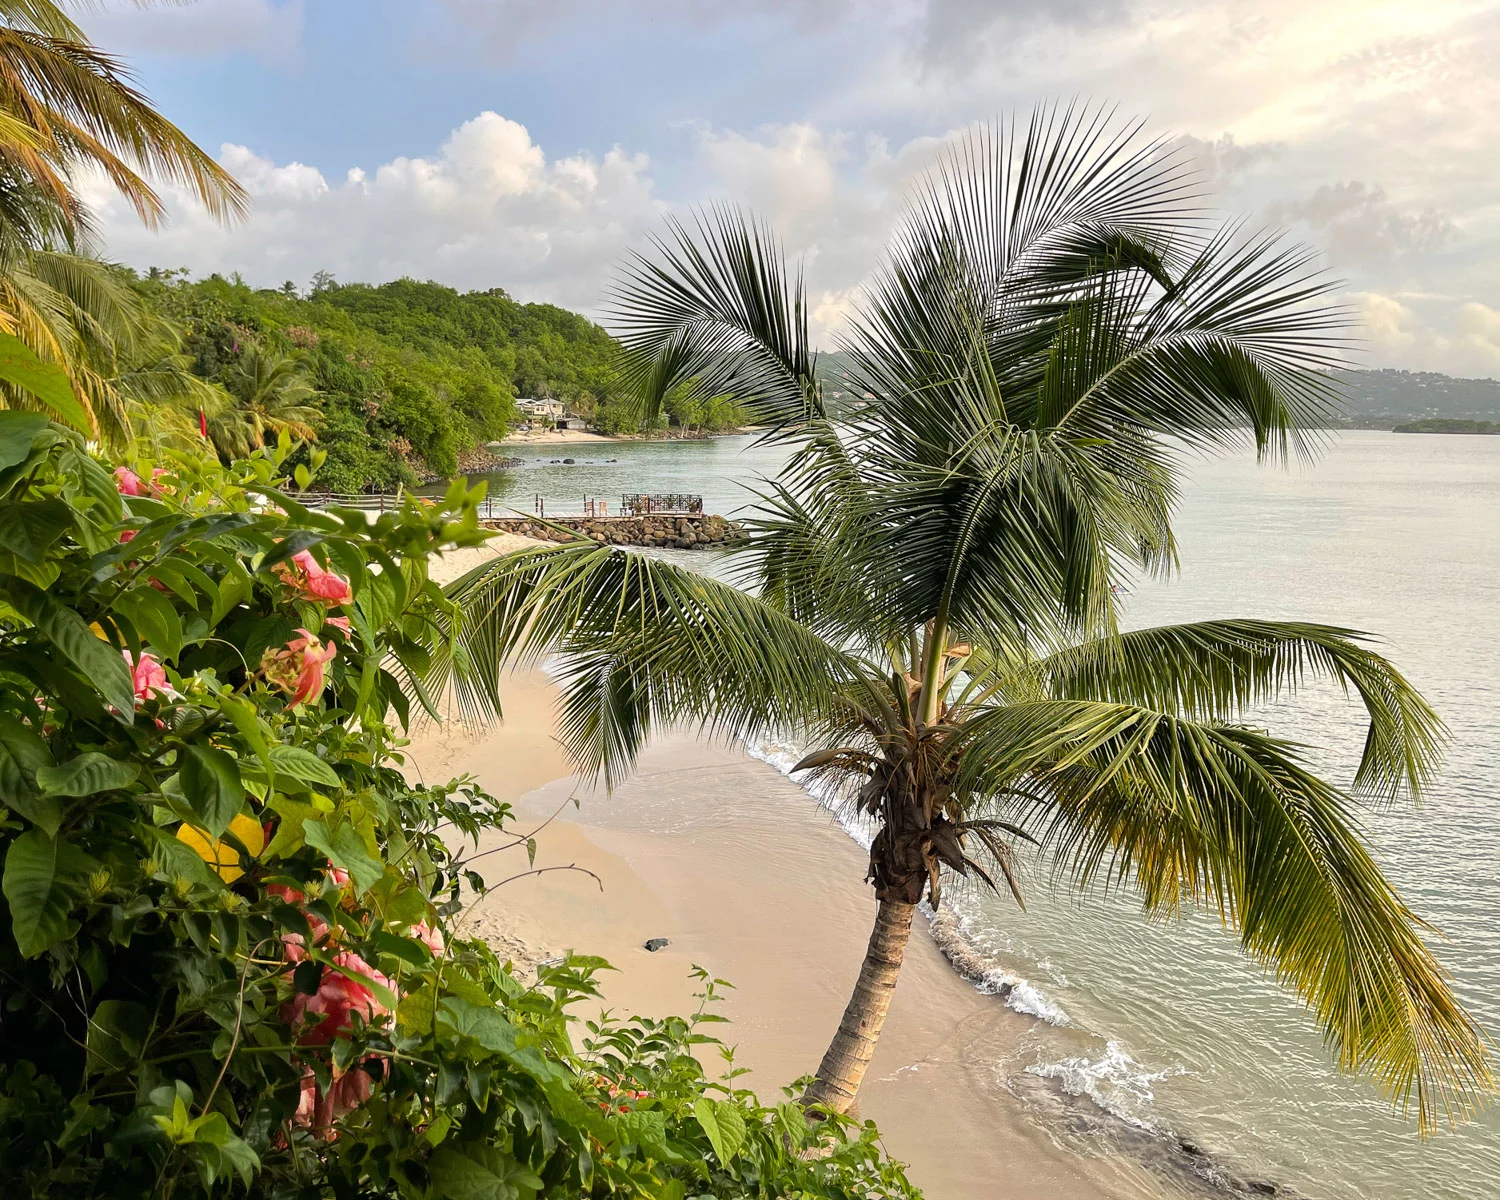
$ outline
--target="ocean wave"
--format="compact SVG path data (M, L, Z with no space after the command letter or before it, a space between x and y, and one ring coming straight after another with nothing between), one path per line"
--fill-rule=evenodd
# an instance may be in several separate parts
M1117 1041L1107 1040L1104 1054L1097 1058L1077 1056L1050 1062L1043 1061L1027 1066L1024 1072L1041 1078L1055 1080L1069 1096L1085 1096L1106 1112L1139 1128L1155 1132L1166 1132L1141 1111L1155 1102L1153 1085L1164 1079L1185 1074L1186 1068L1176 1066L1155 1072L1144 1069Z
M1073 1022L1061 1005L1025 978L1015 974L983 950L972 937L970 931L972 917L958 912L952 906L934 912L924 903L922 910L927 917L933 938L940 951L957 972L983 993L999 997L1013 1010L1039 1019L1055 1026L1071 1026Z

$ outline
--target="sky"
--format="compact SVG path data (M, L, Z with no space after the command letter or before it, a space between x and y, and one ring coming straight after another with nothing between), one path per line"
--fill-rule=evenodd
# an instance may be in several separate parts
M123 204L94 187L107 254L130 264L240 274L254 285L306 284L321 269L345 282L413 276L599 313L614 266L670 213L729 199L764 215L806 269L816 338L831 347L895 221L914 178L965 128L1050 101L1102 102L1184 147L1224 216L1282 229L1315 246L1362 323L1361 365L1500 377L1500 45L1500 3L1471 0L1143 0L1051 0L571 0L203 0L161 8L111 0L80 19L99 45L124 55L161 109L239 178L255 197L249 221L224 230L180 195L164 230L143 230Z

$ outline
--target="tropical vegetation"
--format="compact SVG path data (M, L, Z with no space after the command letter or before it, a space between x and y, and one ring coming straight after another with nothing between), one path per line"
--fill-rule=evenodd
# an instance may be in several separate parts
M475 492L456 484L440 504L407 503L396 513L306 511L281 486L290 440L226 469L202 454L110 467L93 459L80 436L33 413L0 412L0 981L0 1192L7 1196L188 1197L572 1197L778 1194L848 1200L916 1195L879 1149L873 1128L823 1128L790 1102L765 1107L733 1080L705 1075L707 1009L690 1019L595 1021L577 1043L569 1006L596 997L599 960L570 957L526 981L455 923L485 888L463 845L524 843L509 830L509 811L467 780L413 787L398 768L411 684L452 605L427 575L430 553L479 543ZM703 976L705 1004L721 984Z
M237 212L244 194L135 92L117 61L95 49L49 0L0 1L0 140L8 176L0 190L0 908L0 1193L9 1196L497 1197L784 1195L849 1200L917 1195L866 1125L811 1123L796 1104L763 1105L739 1086L729 1051L721 1076L705 1074L718 982L700 971L702 1010L688 1018L591 1022L581 1038L570 1007L596 998L600 960L570 957L525 979L456 924L486 886L468 847L525 845L503 806L469 780L413 786L400 770L412 705L434 711L421 681L458 614L427 573L433 553L480 544L476 490L456 482L440 500L409 500L373 521L364 511L309 511L297 502L335 451L294 442L327 427L323 380L348 366L371 419L383 405L422 420L423 369L449 369L468 421L503 420L507 389L439 354L357 359L358 339L335 355L310 328L233 324L234 308L194 325L171 308L173 297L242 300L238 284L133 277L86 254L87 213L69 190L75 170L99 166L151 221L161 214L146 174L189 182L219 216Z
M1383 875L1360 833L1360 805L1417 801L1438 763L1444 727L1412 685L1359 632L1310 623L1239 618L1122 632L1114 587L1134 572L1167 573L1177 561L1171 524L1183 456L1250 442L1263 460L1281 462L1336 405L1327 372L1337 362L1346 324L1305 253L1269 237L1205 224L1182 167L1165 148L1095 110L1072 106L972 133L920 185L844 343L842 403L820 381L801 279L788 271L770 230L733 208L678 223L624 268L612 325L632 358L631 380L647 418L673 386L731 393L790 455L783 475L768 483L737 562L742 588L638 555L585 545L538 550L478 568L451 588L460 656L435 659L433 679L459 678L467 705L492 712L502 662L555 654L562 676L561 737L580 769L616 781L654 730L687 721L730 736L795 731L810 750L796 770L834 786L869 829L875 924L852 998L805 1098L833 1113L852 1106L880 1034L919 903L937 907L955 875L1025 899L1025 864L1036 861L1064 888L1134 888L1148 916L1206 910L1309 1009L1342 1068L1367 1074L1397 1105L1414 1105L1423 1128L1461 1114L1493 1086L1487 1045L1424 941L1425 927ZM1358 698L1369 718L1359 769L1342 785L1315 774L1300 747L1262 728L1262 704L1294 694L1321 676Z

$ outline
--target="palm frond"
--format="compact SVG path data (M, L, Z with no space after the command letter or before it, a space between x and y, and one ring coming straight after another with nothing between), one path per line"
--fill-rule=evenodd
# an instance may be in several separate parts
M1083 699L1134 704L1194 719L1239 720L1247 708L1293 694L1317 676L1333 681L1347 694L1355 691L1371 720L1353 790L1386 799L1420 795L1438 768L1445 732L1440 720L1420 694L1387 659L1367 647L1368 636L1348 629L1303 622L1224 619L1132 631L1067 649L1040 661L1035 668L1047 692L1056 699Z
M691 377L705 394L732 396L755 423L796 424L823 414L813 354L808 336L806 300L800 275L790 279L778 245L767 227L737 209L723 205L696 213L691 226L670 218L665 238L653 238L651 255L634 255L625 265L612 291L609 317L612 330L626 349L625 370L646 418L654 419L669 388Z
M641 555L580 543L512 554L477 567L445 589L463 613L428 677L436 691L450 683L466 716L498 716L500 671L506 662L556 658L562 684L560 739L574 764L586 775L602 775L610 787L622 777L651 732L680 722L716 735L746 736L802 726L837 703L840 689L859 674L854 661L778 610L744 592L688 570Z
M1060 699L993 710L971 721L963 733L960 786L993 796L1009 820L1040 832L1043 843L1076 885L1128 883L1140 892L1148 912L1172 914L1190 902L1206 905L1237 931L1241 947L1305 1001L1346 1070L1368 1074L1397 1105L1416 1104L1422 1129L1463 1118L1494 1085L1487 1040L1453 995L1450 981L1423 941L1424 926L1402 902L1363 846L1348 798L1308 771L1292 747L1257 731L1218 723L1193 721L1133 705ZM1034 790L1033 799L1019 799L1012 786L1025 779Z

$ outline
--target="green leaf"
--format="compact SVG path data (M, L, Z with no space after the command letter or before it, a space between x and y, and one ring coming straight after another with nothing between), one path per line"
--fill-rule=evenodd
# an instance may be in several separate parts
M74 522L73 509L65 502L57 499L0 505L0 545L22 559L33 564L42 562L47 551Z
M54 798L41 796L33 782L36 771L51 765L51 755L42 739L32 730L9 714L0 714L0 801L44 830L50 836L54 837L61 822L62 808Z
M617 1115L614 1119L625 1141L646 1150L651 1157L662 1162L681 1161L681 1156L670 1147L666 1135L665 1114L659 1110L637 1110Z
M347 871L359 894L363 894L384 875L384 863L370 855L358 834L349 824L340 823L331 832L323 820L305 820L302 827L303 836L307 844L324 853L333 865Z
M514 1157L493 1146L472 1143L461 1151L451 1146L440 1146L429 1161L429 1169L436 1195L446 1200L521 1200L534 1195L543 1187L543 1181Z
M116 1000L106 1000L101 1003L90 1018L86 1037L89 1071L122 1071L131 1068L143 1052L151 1024L150 1010L138 1003Z
M270 748L269 757L274 770L279 773L284 773L304 784L336 788L342 786L342 781L326 762L307 750L286 745L275 745Z
M33 395L65 423L85 433L92 433L94 427L87 411L76 395L68 375L58 366L44 362L23 342L12 334L0 332L0 379Z
M22 462L29 456L38 437L49 425L49 419L43 414L9 410L0 412L0 470L5 470Z
M267 782L274 786L274 768L269 756L268 729L261 720L254 705L241 697L223 696L220 700L220 708L230 719L255 752L271 776Z
M202 745L189 745L182 750L179 766L179 784L183 796L201 826L215 837L221 836L244 805L245 795L236 760L222 750Z
M695 1102L693 1110L695 1118L709 1140L721 1164L727 1167L738 1154L746 1142L747 1132L743 1114L733 1102L721 1101L716 1102L706 1097L701 1097Z
M155 588L145 585L128 590L117 597L112 606L114 611L125 618L136 631L143 642L149 644L164 659L175 660L182 648L183 632L181 619L175 607L168 598Z
M139 776L139 768L136 764L125 763L98 752L85 752L60 765L40 767L36 772L37 783L46 795L64 797L84 797L128 787Z
M96 636L79 614L34 586L12 579L8 584L11 602L57 650L64 659L79 670L114 709L116 718L126 725L134 723L135 696L131 673L119 651Z
M386 930L382 930L369 934L368 942L382 953L395 957L419 969L426 967L431 963L433 956L426 944L417 939L404 937Z
M304 845L303 827L306 821L320 819L324 811L310 804L292 800L284 796L276 795L268 803L268 807L281 818L274 836L260 857L266 861L283 858L294 853Z
M180 877L215 890L222 890L224 883L200 855L169 831L152 828L147 831L152 855L157 859L166 875Z
M71 935L77 927L70 914L74 905L86 889L88 876L97 866L95 860L70 843L58 841L35 828L15 838L6 856L1 887L11 910L13 935L23 957L35 957Z

